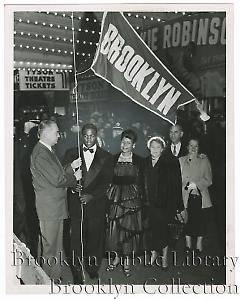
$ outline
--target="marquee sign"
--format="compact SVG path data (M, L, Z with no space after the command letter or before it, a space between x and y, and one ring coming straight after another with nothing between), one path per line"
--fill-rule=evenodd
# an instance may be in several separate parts
M57 73L57 72L49 70L19 70L19 84L20 90L67 90L69 89L69 85L68 74L64 72Z

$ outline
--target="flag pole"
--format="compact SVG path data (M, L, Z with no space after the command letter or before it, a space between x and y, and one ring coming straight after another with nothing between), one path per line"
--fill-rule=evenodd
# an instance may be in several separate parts
M75 85L73 89L73 93L75 96L75 101L76 117L77 125L79 128L79 118L78 99L78 93L77 89L78 83L77 75L76 62L76 58L75 39L75 34L74 19L74 15L73 11L71 16L72 24L72 38L73 52L73 56L74 76L74 81ZM83 277L83 284L85 281L84 260L84 253L83 234L83 226L84 212L84 208L82 202L81 204L81 217L80 226L81 246L81 259L80 263ZM78 157L80 160L80 133L78 129L77 137ZM81 192L81 185L78 191L79 200L80 200Z

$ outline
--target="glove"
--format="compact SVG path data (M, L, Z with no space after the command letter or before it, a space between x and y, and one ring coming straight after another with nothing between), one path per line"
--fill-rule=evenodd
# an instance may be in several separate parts
M190 184L188 186L188 190L193 190L197 189L197 187L195 183L194 182L190 182Z
M79 158L75 160L71 163L72 170L73 169L79 168L82 164L82 160L83 159Z
M74 173L74 177L75 176L77 181L79 181L82 177L82 171L83 170L79 169Z

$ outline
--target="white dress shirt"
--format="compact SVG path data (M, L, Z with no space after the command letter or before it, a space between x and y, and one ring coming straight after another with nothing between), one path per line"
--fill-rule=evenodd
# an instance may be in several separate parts
M86 166L87 171L88 171L91 165L95 155L95 153L97 149L97 145L95 144L94 146L89 149L93 149L94 152L92 153L89 151L84 151L83 149L83 154ZM83 148L87 146L83 145Z
M42 141L43 140L39 140L39 142L45 146L52 152L52 150L51 146L50 146Z
M174 146L177 146L176 147L176 152L175 156L178 156L179 153L181 148L181 142L179 142L175 145L172 143L171 146L171 150L174 155Z

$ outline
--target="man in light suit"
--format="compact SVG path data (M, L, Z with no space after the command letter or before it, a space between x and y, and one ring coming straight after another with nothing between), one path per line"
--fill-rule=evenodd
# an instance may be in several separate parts
M82 190L80 196L78 192L72 193L73 189L69 193L69 209L71 221L71 251L75 257L75 266L72 268L74 283L82 283L82 268L79 259L82 260L82 244L85 263L85 269L88 273L91 279L98 278L98 272L104 252L105 228L105 221L107 197L106 192L112 178L113 170L112 155L97 146L97 128L92 124L85 124L82 129L83 144L80 148L80 156L82 160L82 181L81 179ZM78 148L73 148L66 153L64 161L66 164L70 163L78 157ZM82 235L81 232L81 224L82 226Z
M46 272L51 279L56 280L60 279L61 275L61 266L59 262L59 258L63 251L63 220L68 217L67 208L67 187L72 187L76 185L81 176L81 170L79 170L74 173L73 169L79 166L80 162L79 159L63 168L59 160L52 149L52 147L57 143L59 136L59 132L57 124L53 121L49 120L45 120L40 123L38 130L39 141L34 148L31 157L31 170L36 200L36 209L39 220L40 229L39 248L38 254L44 258L42 265L43 270ZM58 261L55 265L54 258Z

